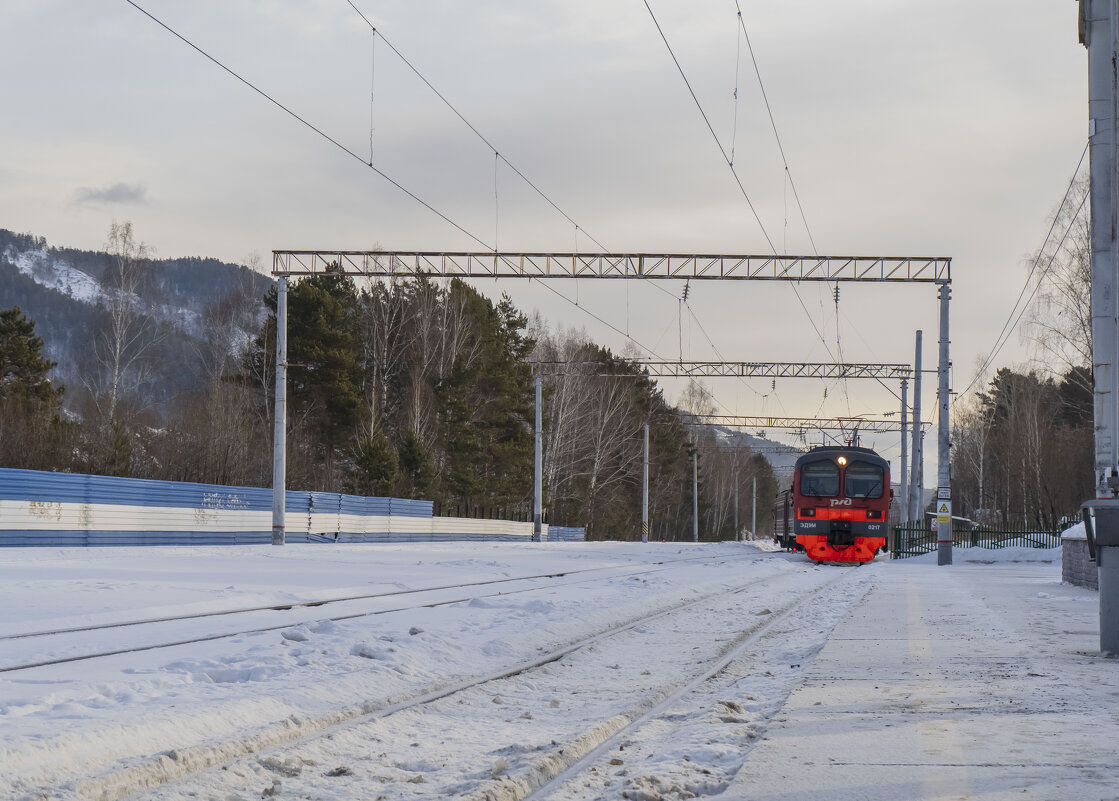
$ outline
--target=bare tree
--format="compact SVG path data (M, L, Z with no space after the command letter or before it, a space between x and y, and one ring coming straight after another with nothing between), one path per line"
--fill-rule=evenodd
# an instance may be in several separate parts
M1067 200L1054 216L1052 243L1036 254L1037 274L1035 279L1036 301L1027 316L1027 334L1035 346L1035 357L1046 373L1059 375L1069 373L1072 368L1090 366L1092 362L1091 313L1091 239L1088 176L1083 176L1075 180ZM1091 378L1091 374L1078 371L1074 375L1081 381Z
M111 263L103 281L106 288L103 298L106 315L106 326L95 338L95 352L98 369L85 380L103 421L110 426L116 424L121 400L135 391L145 381L146 373L143 357L161 337L153 321L142 312L139 292L147 277L152 252L144 243L136 240L131 222L114 223L110 226L106 248Z

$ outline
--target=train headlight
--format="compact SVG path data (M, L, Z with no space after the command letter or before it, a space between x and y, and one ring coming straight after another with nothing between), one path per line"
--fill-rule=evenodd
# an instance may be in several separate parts
M840 466L844 466L847 464L847 460L845 456L839 456L837 460L837 461Z

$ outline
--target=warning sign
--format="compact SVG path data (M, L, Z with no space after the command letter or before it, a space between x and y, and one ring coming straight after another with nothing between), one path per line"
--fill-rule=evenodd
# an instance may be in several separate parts
M951 523L951 501L950 500L938 500L936 505L937 515L937 523Z

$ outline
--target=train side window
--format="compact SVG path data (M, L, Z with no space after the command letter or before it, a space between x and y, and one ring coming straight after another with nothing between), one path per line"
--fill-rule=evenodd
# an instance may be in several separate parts
M872 464L857 461L852 463L846 468L845 479L845 496L855 498L882 498L884 489L884 472L882 468Z
M802 495L818 497L833 497L838 495L840 482L839 469L836 464L831 461L820 461L804 464L801 468L800 490Z

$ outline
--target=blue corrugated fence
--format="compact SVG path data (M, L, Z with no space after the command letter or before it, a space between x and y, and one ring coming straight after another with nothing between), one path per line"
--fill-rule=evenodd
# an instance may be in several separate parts
M272 491L268 489L10 469L0 469L0 546L34 546L263 544L271 542ZM532 524L512 521L433 517L431 501L353 496L335 493L290 491L286 493L286 535L288 542L415 542L471 539L516 541L531 539ZM583 529L558 529L547 539L583 540Z

